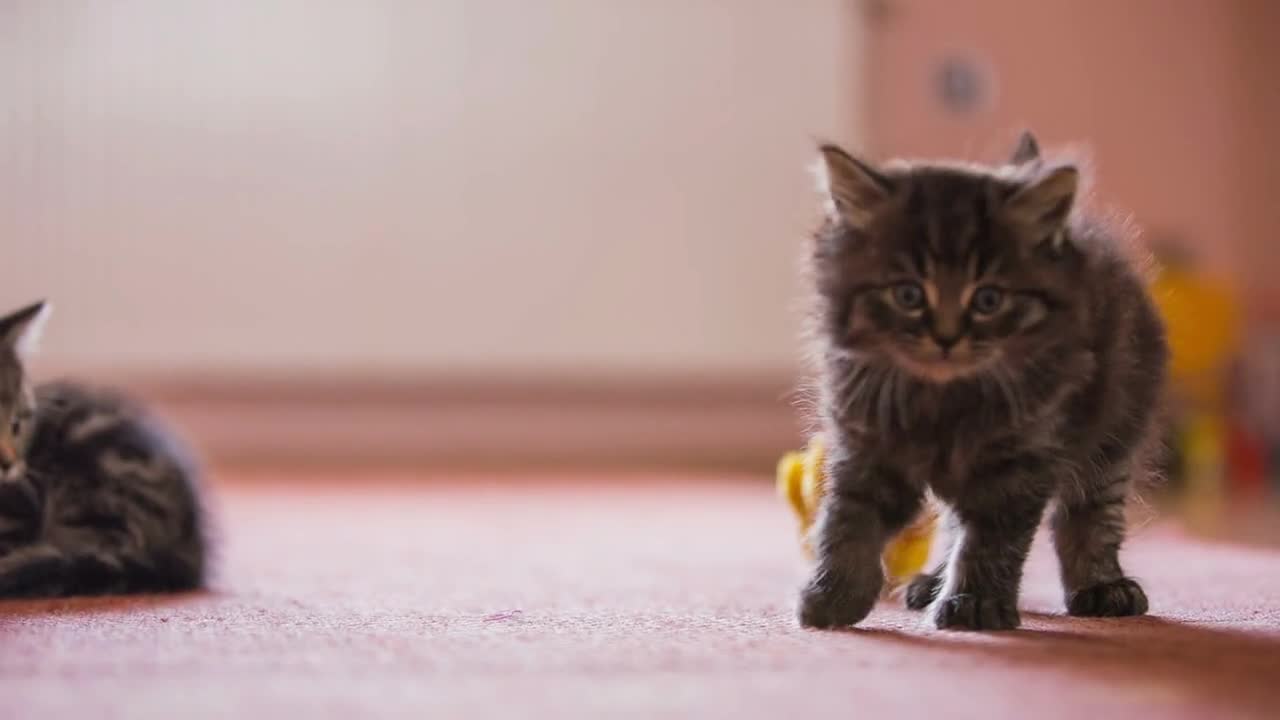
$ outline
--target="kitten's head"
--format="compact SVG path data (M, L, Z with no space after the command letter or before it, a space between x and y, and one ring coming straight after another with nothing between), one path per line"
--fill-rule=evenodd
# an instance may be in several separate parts
M1082 256L1072 243L1067 222L1077 195L1079 174L1074 166L1045 163L1033 138L1026 133L1007 164L996 167L901 162L880 169L830 144L822 147L819 171L828 217L815 245L814 268L821 304L821 329L829 346L859 358L887 362L926 382L941 383L1027 362L1048 338L1059 342L1075 330L1072 308L1083 270Z
M31 350L38 338L42 323L47 314L47 304L39 302L0 317L0 480L11 479L23 473L23 459L31 440L33 427L34 402L23 364L24 357Z

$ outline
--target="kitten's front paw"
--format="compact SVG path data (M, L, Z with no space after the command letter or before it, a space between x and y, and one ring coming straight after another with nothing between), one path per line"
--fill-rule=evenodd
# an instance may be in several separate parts
M939 599L931 608L934 624L940 629L980 631L1011 630L1020 626L1020 618L1016 605L1016 598L1000 598L971 593L962 593Z
M801 591L797 613L798 622L803 627L817 629L829 629L853 626L865 618L875 605L884 582L882 574L853 581L834 581L829 577L816 577Z
M1127 578L1098 584L1072 593L1067 598L1068 613L1073 616L1094 617L1118 617L1142 615L1148 611L1148 600L1141 586L1136 582Z
M936 597L941 585L941 579L938 575L931 573L922 573L913 578L907 587L905 594L906 606L912 610L924 610L931 604Z

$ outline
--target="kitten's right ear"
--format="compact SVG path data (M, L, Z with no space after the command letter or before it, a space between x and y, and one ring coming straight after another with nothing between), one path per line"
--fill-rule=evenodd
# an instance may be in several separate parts
M1014 165L1022 165L1040 160L1041 156L1040 151L1039 144L1033 134L1029 130L1024 130L1020 135L1014 150L1009 160L1009 164Z
M825 144L820 147L821 156L818 171L820 189L827 204L828 215L834 220L842 221L853 227L865 227L881 204L889 198L894 188L892 181L868 164L854 157L834 144Z
M33 350L39 339L43 324L49 313L49 305L44 301L39 301L0 318L0 347L12 350L19 355L23 355Z

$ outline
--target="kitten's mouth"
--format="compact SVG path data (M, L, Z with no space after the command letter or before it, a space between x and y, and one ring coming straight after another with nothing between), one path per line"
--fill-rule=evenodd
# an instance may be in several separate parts
M0 470L0 481L14 481L20 479L25 472L25 463L19 461Z
M942 384L974 375L986 364L974 355L968 348L946 351L934 346L923 352L899 351L894 353L896 361L911 375L933 383Z

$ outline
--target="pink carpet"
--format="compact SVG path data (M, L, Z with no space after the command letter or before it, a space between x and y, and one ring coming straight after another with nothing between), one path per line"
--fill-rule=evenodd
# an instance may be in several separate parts
M181 597L0 604L0 718L485 717L780 718L813 711L824 717L1123 718L1280 718L1280 552L1189 540L1161 524L1141 529L1127 556L1130 569L1147 582L1153 618L1090 622L1064 618L1047 548L1039 543L1024 594L1025 630L996 636L941 634L921 628L918 615L884 604L858 632L810 633L794 628L788 604L801 572L790 520L766 483L704 482L461 483L449 485L371 480L359 487L302 483L236 483L221 491L223 571L210 593Z

